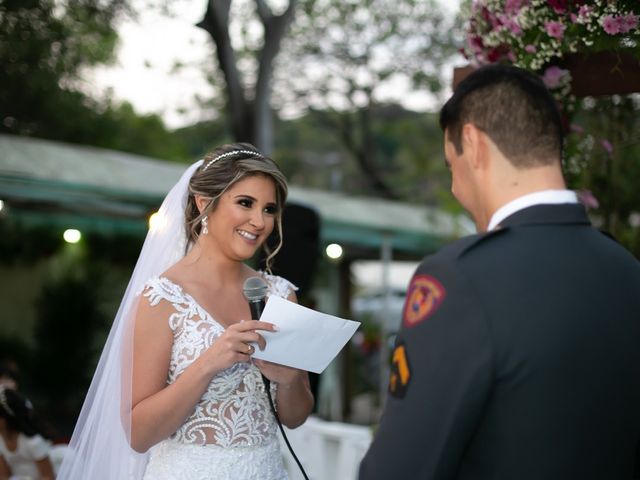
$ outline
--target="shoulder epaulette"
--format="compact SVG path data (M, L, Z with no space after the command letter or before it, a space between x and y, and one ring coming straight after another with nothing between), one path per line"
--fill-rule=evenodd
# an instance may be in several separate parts
M504 227L482 234L478 234L470 237L470 242L465 243L458 253L457 258L459 258L471 251L477 247L498 237L503 235L509 231L509 227Z

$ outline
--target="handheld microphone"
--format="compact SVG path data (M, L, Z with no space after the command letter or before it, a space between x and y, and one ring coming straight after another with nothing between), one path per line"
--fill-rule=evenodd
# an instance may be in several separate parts
M243 293L249 304L252 320L259 320L263 310L264 310L266 296L268 289L267 283L261 277L250 277L243 283Z

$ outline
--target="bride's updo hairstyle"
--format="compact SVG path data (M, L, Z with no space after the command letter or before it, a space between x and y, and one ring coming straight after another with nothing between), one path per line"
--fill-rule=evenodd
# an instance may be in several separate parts
M263 176L272 179L275 185L277 209L276 216L276 225L278 237L278 244L272 252L265 241L263 247L266 253L266 270L270 271L271 261L280 249L283 241L282 234L282 212L288 191L286 179L275 162L270 158L263 155L252 145L248 143L235 143L221 146L208 153L204 158L202 164L193 174L189 183L189 193L185 213L185 227L187 235L187 246L192 245L198 239L202 227L201 220L216 208L220 197L230 188L242 179L252 176ZM198 209L195 200L195 194L211 199L201 213Z

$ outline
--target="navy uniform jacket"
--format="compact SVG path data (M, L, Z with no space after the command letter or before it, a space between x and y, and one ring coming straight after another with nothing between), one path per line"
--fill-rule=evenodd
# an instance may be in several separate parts
M425 259L415 273L408 292L402 327L395 343L388 396L378 432L360 467L360 479L429 480L621 480L632 479L640 432L640 263L613 240L591 227L582 205L535 205L511 215L495 232L465 238Z

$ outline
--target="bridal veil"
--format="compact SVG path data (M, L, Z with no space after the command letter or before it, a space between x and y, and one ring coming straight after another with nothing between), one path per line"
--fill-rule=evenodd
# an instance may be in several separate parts
M57 478L61 480L141 479L148 459L147 454L136 453L130 446L132 383L132 355L134 318L139 294L148 279L163 272L184 256L187 244L184 223L189 181L196 169L203 163L201 159L189 167L168 194L162 204L153 226L148 233L132 275L113 323L90 387Z

